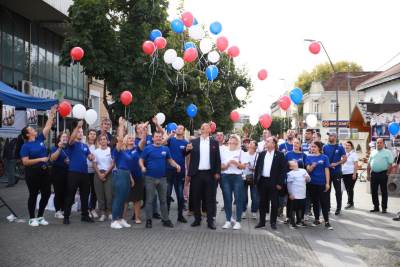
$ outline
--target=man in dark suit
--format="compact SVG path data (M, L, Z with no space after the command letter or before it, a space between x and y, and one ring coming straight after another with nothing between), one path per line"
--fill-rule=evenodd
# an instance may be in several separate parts
M194 222L190 225L193 227L201 225L201 214L200 203L205 192L206 200L207 216L208 228L215 230L216 228L213 217L216 212L216 184L220 177L221 165L219 146L218 142L210 137L211 130L209 124L205 123L201 125L201 136L191 141L191 143L187 145L187 150L191 157L188 172L188 176L190 180L193 194L193 207L195 218Z
M261 152L257 160L255 171L255 181L259 194L260 200L259 206L260 220L256 227L257 228L264 227L266 222L267 203L271 202L271 206L270 221L272 229L276 230L276 226L278 207L278 193L283 187L284 180L286 173L286 163L284 154L277 149L277 140L273 137L268 137L266 141L266 151Z

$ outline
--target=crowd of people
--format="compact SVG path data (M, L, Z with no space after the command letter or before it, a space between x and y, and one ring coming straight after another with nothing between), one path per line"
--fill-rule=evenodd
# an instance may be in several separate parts
M206 217L208 229L216 229L215 219L217 214L216 197L219 185L223 198L223 206L226 222L222 225L223 229L241 230L241 221L250 215L252 219L259 219L256 228L265 227L268 220L272 229L277 229L277 219L286 210L286 223L292 228L321 225L320 212L326 229L333 229L329 221L331 206L330 195L332 186L335 190L336 204L335 215L342 213L342 180L348 195L346 209L354 208L354 187L357 180L358 158L351 140L339 144L335 133L329 133L328 144L322 144L320 135L311 129L306 130L303 138L294 130L288 130L285 141L278 145L278 139L272 136L269 130L264 130L261 141L243 139L237 134L225 136L221 131L212 136L210 124L202 123L198 136L185 140L185 126L179 125L172 133L166 133L154 117L155 130L149 135L149 121L136 125L134 134L129 133L125 119L120 117L115 137L110 134L111 120L103 119L100 131L89 130L84 138L83 122L79 121L69 136L65 131L59 135L49 153L45 144L56 112L55 107L50 113L47 123L39 135L32 127L26 127L21 131L25 141L20 151L20 156L26 171L26 181L29 191L28 205L30 226L49 225L43 214L53 189L54 197L55 216L66 225L70 224L71 210L78 188L81 205L81 221L89 223L110 220L110 227L114 229L130 228L128 203L133 202L133 222L140 225L144 216L146 228L152 228L153 219L160 219L164 227L174 227L170 217L171 202L175 201L171 193L175 191L178 211L177 222L187 223L184 212L195 216L191 227L201 226L202 217ZM368 177L371 181L371 188L373 207L370 212L387 212L387 171L393 163L393 157L390 151L386 150L382 138L376 141L377 149L372 152L368 164ZM39 192L41 196L37 213L36 203ZM250 214L246 212L251 194ZM382 194L381 204L378 197L379 186ZM140 214L143 208L146 214Z

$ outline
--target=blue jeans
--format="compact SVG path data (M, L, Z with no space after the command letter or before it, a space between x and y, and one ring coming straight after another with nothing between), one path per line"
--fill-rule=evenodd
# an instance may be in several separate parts
M248 190L250 187L251 204L251 211L252 213L256 213L258 211L259 205L259 199L257 189L255 185L249 185L244 182L244 188L243 203L244 201L243 209L244 213L247 209L248 203Z
M167 171L167 180L168 184L167 191L167 200L168 210L170 210L171 198L173 188L175 188L175 192L177 197L178 207L178 216L182 216L184 203L183 189L184 187L184 173L177 173L175 169L170 170L169 168Z
M113 189L112 213L113 220L117 220L122 218L123 214L124 205L130 191L131 184L130 179L130 172L127 170L118 169L113 171L112 183Z
M224 206L226 217L226 221L231 221L232 215L232 194L233 192L236 203L236 221L239 222L241 221L241 217L243 210L243 182L241 174L222 174L222 178L220 183L222 190L224 202Z

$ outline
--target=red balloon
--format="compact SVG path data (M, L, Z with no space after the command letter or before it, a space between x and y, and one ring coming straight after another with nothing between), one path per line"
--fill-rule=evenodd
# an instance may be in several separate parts
M155 44L151 41L145 41L142 45L142 49L145 54L148 55L152 55L156 49L156 48Z
M186 27L188 27L192 26L194 21L194 17L192 13L187 11L183 13L182 12L181 19Z
M63 118L67 116L71 113L72 108L71 104L67 101L63 101L59 104L58 109L58 111L61 117L63 117Z
M230 119L234 122L236 122L240 120L240 116L238 112L236 111L232 111L230 114Z
M83 58L84 54L84 50L80 47L75 47L71 49L70 54L71 58L75 61L79 61Z
M157 49L163 49L165 48L167 44L167 40L163 37L157 37L154 42L155 45Z
M192 62L196 60L198 56L198 53L196 48L188 48L184 53L184 58L183 56L184 61L188 62Z
M309 51L313 54L318 54L320 51L321 47L319 43L317 42L312 42L309 46Z
M132 94L131 92L126 90L127 91L123 91L120 96L120 100L123 105L128 106L132 101Z
M282 96L281 98L280 96L279 103L280 108L284 109L282 110L287 110L290 106L291 102L290 98L287 96Z
M217 127L215 122L212 121L208 124L210 124L211 132L212 133L214 133L215 132Z
M216 45L219 51L221 52L225 51L228 47L229 46L229 42L227 38L223 36L219 37L218 37L216 41Z
M260 117L259 122L264 129L268 129L271 125L272 123L272 119L269 114L265 114Z
M233 46L229 48L228 51L228 55L232 58L239 56L240 52L240 50L237 46Z
M261 69L258 73L258 79L261 80L265 80L267 78L268 74L266 70L265 69Z

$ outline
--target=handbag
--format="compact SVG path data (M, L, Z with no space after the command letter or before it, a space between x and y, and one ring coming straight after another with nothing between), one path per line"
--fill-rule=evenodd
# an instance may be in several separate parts
M247 185L251 186L254 185L254 170L252 173L248 174L245 175L245 181L246 185ZM254 161L254 164L253 164L255 168L255 166L258 155L257 151L256 154Z

